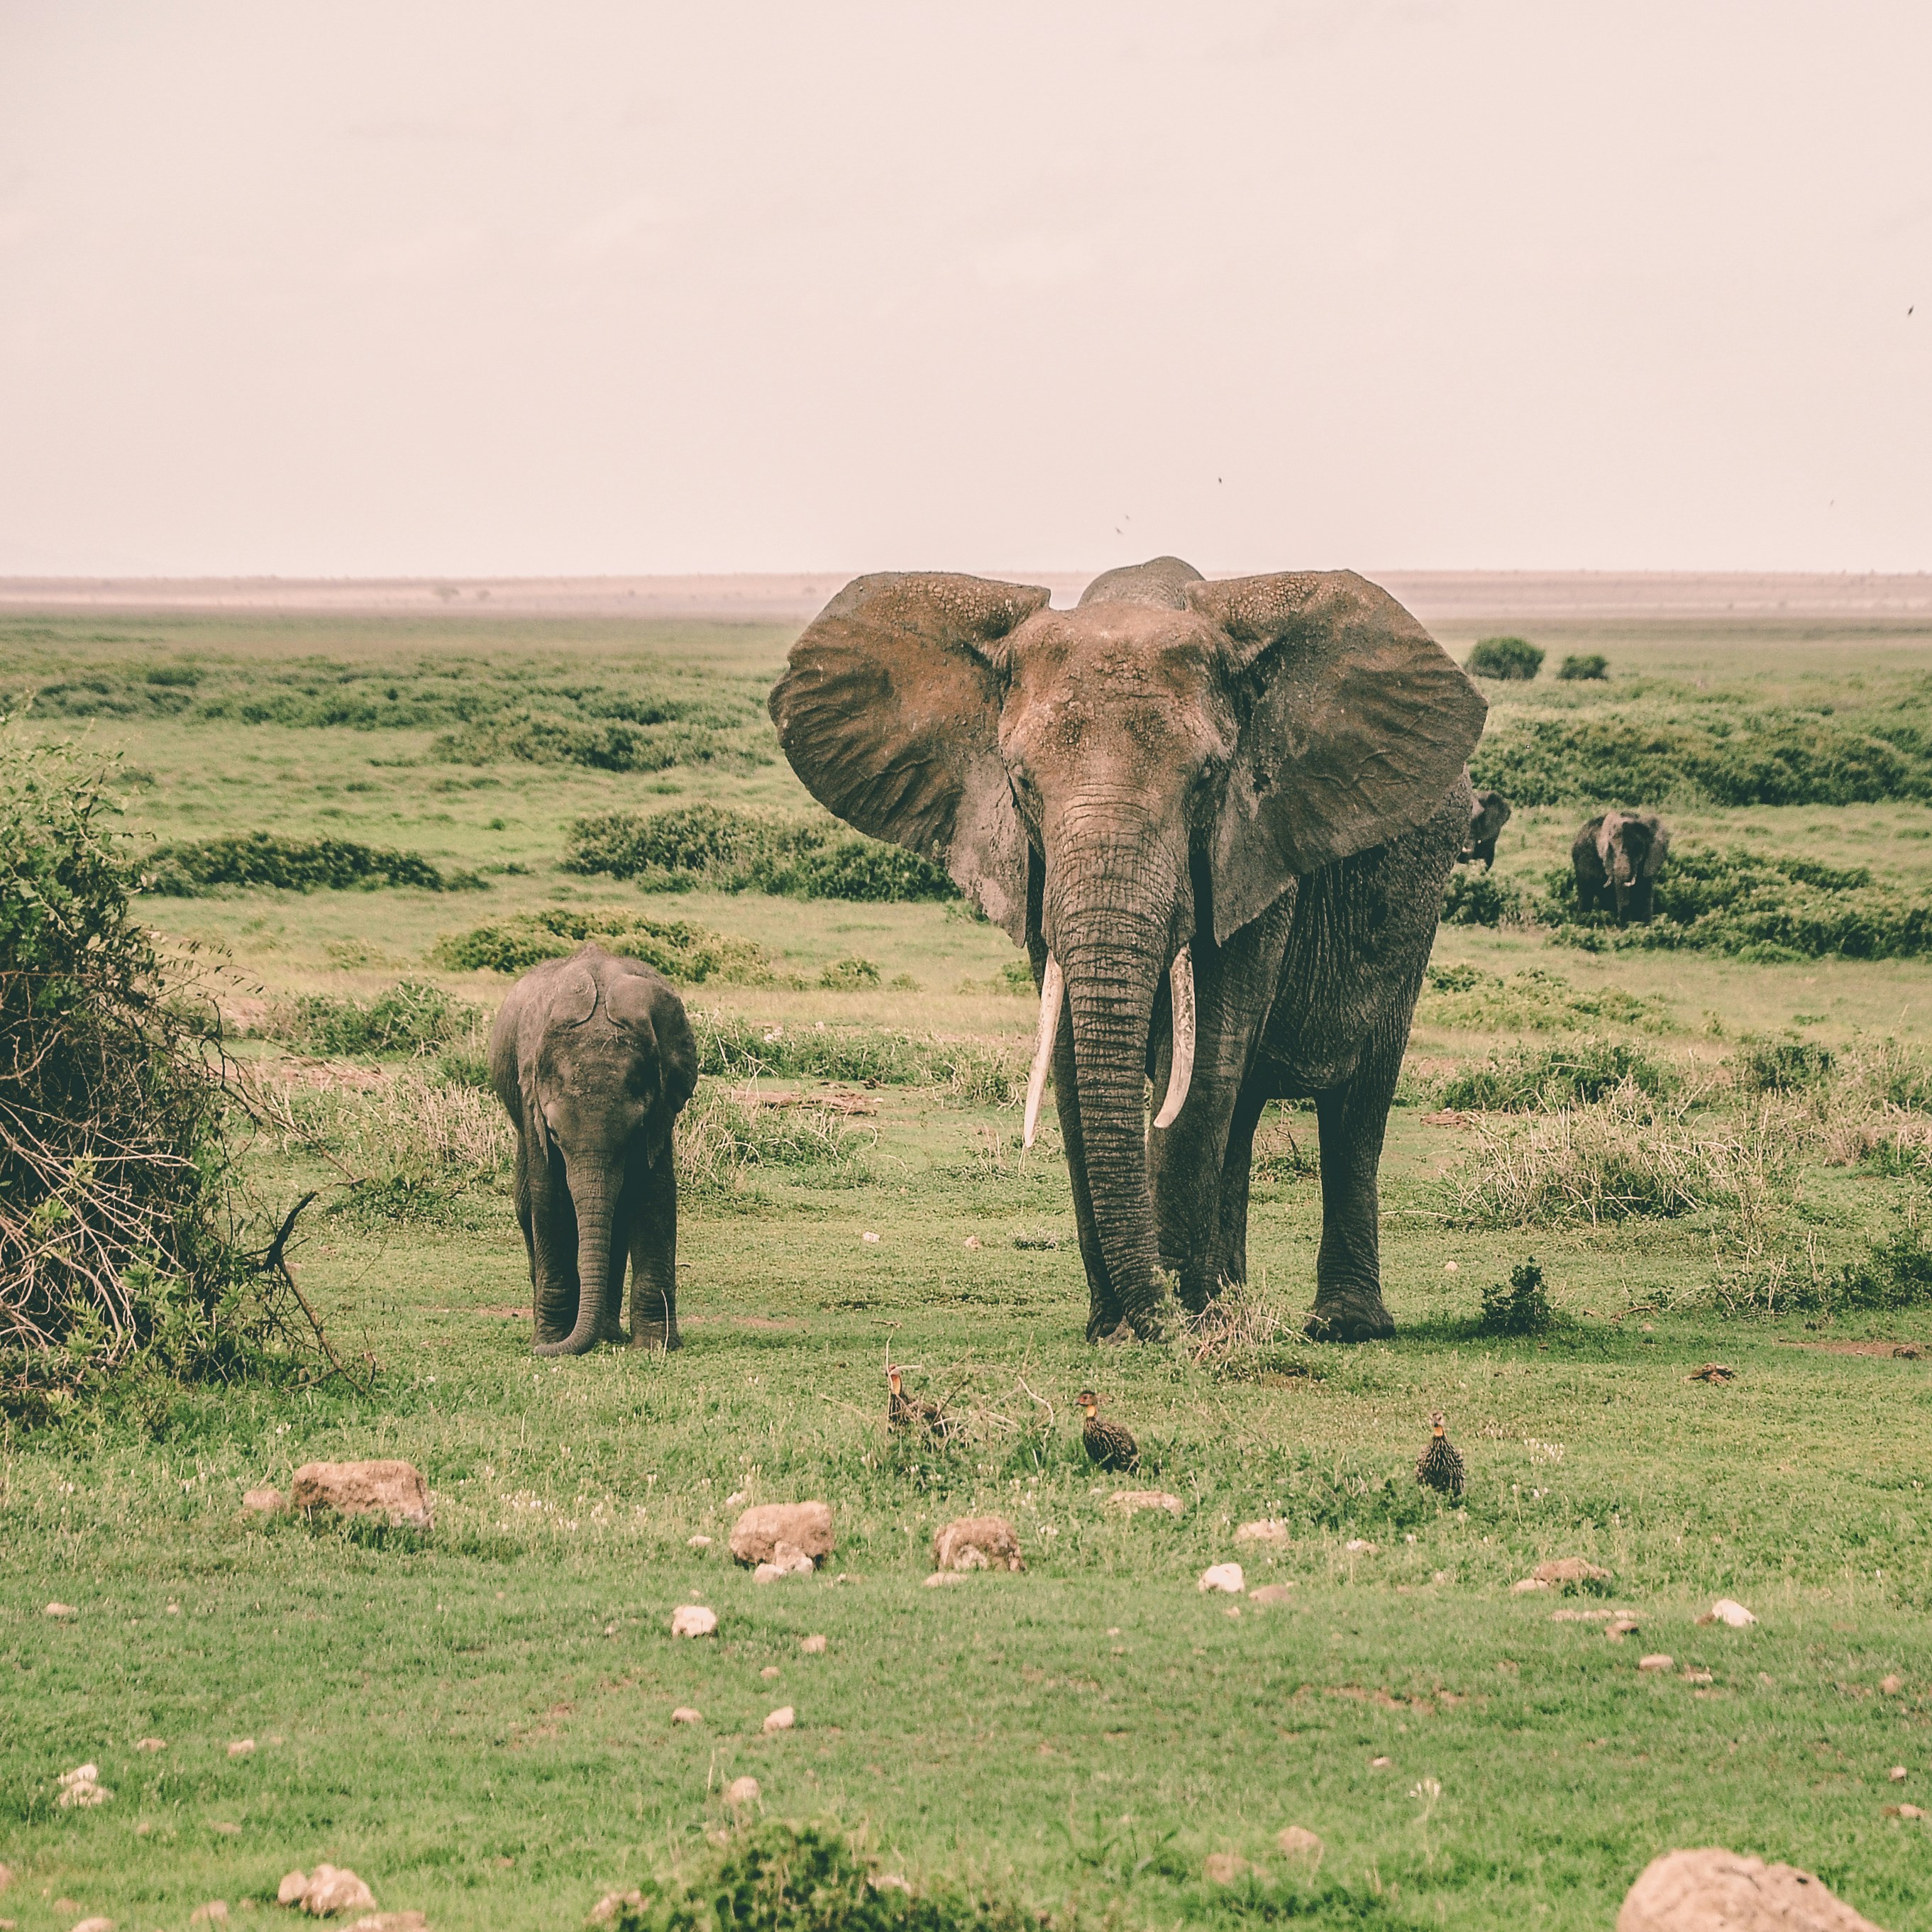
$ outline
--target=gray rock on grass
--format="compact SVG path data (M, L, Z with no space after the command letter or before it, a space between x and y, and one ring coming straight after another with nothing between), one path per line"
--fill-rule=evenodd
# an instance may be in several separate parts
M425 1480L412 1463L395 1459L366 1461L307 1463L295 1472L291 1492L291 1507L302 1512L324 1509L339 1514L380 1516L392 1526L427 1531L432 1526L430 1501Z
M987 1570L1019 1572L1025 1568L1016 1531L1007 1520L995 1514L958 1519L944 1526L935 1534L932 1549L935 1570L948 1573Z
M1837 1898L1814 1875L1784 1864L1766 1866L1761 1860L1716 1846L1667 1852L1654 1860L1640 1874L1623 1903L1616 1923L1616 1932L1882 1932L1881 1929Z
M731 1532L729 1544L735 1560L746 1566L772 1565L787 1572L796 1568L800 1557L815 1568L833 1549L832 1510L826 1503L816 1500L796 1503L776 1503L757 1505L743 1510Z

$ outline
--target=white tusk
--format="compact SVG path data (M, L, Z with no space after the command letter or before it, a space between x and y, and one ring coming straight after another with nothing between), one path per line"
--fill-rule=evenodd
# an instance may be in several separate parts
M1057 1034L1064 991L1064 974L1057 960L1049 953L1046 964L1041 989L1041 1004L1036 1047L1027 1088L1023 1129L1023 1149L1030 1149L1036 1137L1039 1116Z
M1190 1090L1196 1047L1196 1000L1190 949L1184 945L1174 957L1170 971L1172 1039L1170 1077L1165 1102L1153 1125L1162 1130L1170 1126L1182 1110Z

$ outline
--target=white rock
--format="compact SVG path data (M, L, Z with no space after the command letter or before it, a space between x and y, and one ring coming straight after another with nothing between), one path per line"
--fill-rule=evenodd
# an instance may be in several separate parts
M761 1795L759 1781L754 1778L747 1775L734 1779L726 1788L724 1793L724 1801L735 1809L756 1804L760 1802Z
M1666 1672L1674 1668L1674 1659L1668 1654L1654 1653L1648 1654L1639 1659L1638 1667L1640 1671L1650 1672Z
M1350 1540L1344 1546L1348 1553L1358 1555L1376 1553L1378 1546L1371 1541L1358 1538Z
M868 1231L862 1234L862 1239L864 1243L869 1244L878 1244L881 1238L877 1232Z
M256 1748L255 1741L252 1738L244 1738L231 1742L227 1747L227 1755L231 1760L244 1758L253 1754Z
M1891 1782L1904 1782L1909 1774L1906 1766L1900 1765L1892 1767L1888 1774Z
M802 1653L808 1654L821 1654L826 1652L828 1645L827 1637L824 1634L811 1634L801 1640L800 1648Z
M1115 1490L1108 1498L1110 1506L1118 1508L1130 1516L1137 1512L1150 1510L1166 1512L1178 1520L1184 1513L1185 1504L1180 1496L1157 1490Z
M758 1563L753 1571L753 1581L758 1584L768 1584L789 1576L813 1574L816 1567L811 1558L801 1552L783 1547L777 1560Z
M78 1614L77 1607L57 1601L50 1601L44 1606L44 1615L50 1618L64 1618L73 1617Z
M208 1900L190 1914L190 1925L206 1924L226 1924L229 1918L229 1909L224 1900Z
M1444 1264L1444 1274L1453 1276L1459 1272L1459 1263L1451 1259Z
M1202 1573L1197 1581L1197 1589L1203 1593L1218 1592L1236 1595L1241 1594L1246 1588L1243 1567L1236 1562L1210 1566Z
M1233 1534L1237 1543L1258 1543L1275 1546L1284 1546L1292 1540L1292 1528L1286 1520L1272 1519L1248 1522L1237 1526Z
M671 1721L675 1724L694 1725L702 1721L701 1712L692 1707L682 1706L675 1708L671 1714Z
M1714 1603L1708 1613L1698 1621L1702 1623L1721 1622L1732 1628L1742 1628L1757 1622L1755 1616L1744 1606L1734 1600L1724 1598Z
M1835 1897L1815 1876L1785 1864L1767 1866L1760 1860L1715 1847L1665 1852L1646 1867L1628 1893L1616 1922L1616 1932L1880 1932L1880 1929Z
M325 1862L318 1864L309 1875L301 1900L302 1910L311 1916L323 1918L350 1911L362 1912L374 1909L376 1902L369 1886L350 1868L338 1868Z
M158 1738L148 1737L138 1740L134 1747L136 1750L145 1753L157 1753L166 1749L166 1742Z
M96 1916L83 1919L69 1928L69 1932L115 1932L116 1922L104 1916Z
M979 1238L976 1235L967 1237L963 1244L965 1250L976 1252L982 1249L982 1244Z
M1232 1852L1210 1853L1204 1863L1204 1876L1208 1882L1223 1886L1238 1884L1251 1873L1252 1868L1246 1860Z
M688 1539L688 1547L701 1550L712 1546L712 1539L707 1535L695 1534Z
M592 1925L607 1924L616 1917L624 1907L634 1905L641 1910L644 1903L641 1891L634 1890L626 1892L612 1892L604 1895L591 1910L586 1918L586 1923Z
M298 1869L287 1873L280 1882L277 1898L278 1904L285 1907L299 1905L306 1891L308 1881L308 1874Z
M1318 1865L1324 1851L1324 1842L1318 1834L1304 1826L1292 1826L1283 1828L1277 1835L1275 1844L1277 1851L1285 1856L1305 1859Z
M673 1637L706 1637L716 1633L718 1621L716 1612L704 1606L688 1604L679 1607L674 1612L670 1627Z
M967 1582L969 1579L967 1573L958 1571L934 1571L923 1580L922 1587L930 1589Z
M790 1730L795 1726L796 1718L794 1707L788 1706L774 1709L764 1720L762 1729L765 1734L770 1735Z
M62 1808L92 1808L104 1804L112 1797L112 1791L98 1784L98 1766L90 1762L62 1774L57 1780L60 1790L56 1804Z

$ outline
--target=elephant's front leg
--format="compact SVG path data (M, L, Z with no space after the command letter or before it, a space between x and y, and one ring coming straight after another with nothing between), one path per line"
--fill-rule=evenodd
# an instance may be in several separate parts
M1348 1084L1317 1096L1324 1228L1317 1258L1317 1294L1306 1330L1313 1339L1348 1342L1385 1338L1394 1334L1394 1324L1381 1294L1378 1252L1379 1215L1378 1172L1388 1114L1400 1070L1400 1048L1392 1054L1385 1052L1362 1067Z
M674 1150L667 1144L654 1164L646 1168L635 1190L630 1228L632 1347L674 1350L682 1346L676 1313L676 1270L677 1208Z
M535 1342L539 1346L566 1340L574 1327L579 1304L578 1226L574 1205L560 1159L546 1146L532 1149L528 1162L527 1220L525 1225L530 1247Z

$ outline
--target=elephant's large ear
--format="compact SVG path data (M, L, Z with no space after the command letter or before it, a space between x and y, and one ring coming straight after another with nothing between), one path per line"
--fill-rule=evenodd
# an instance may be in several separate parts
M1190 585L1190 604L1224 632L1245 715L1214 851L1216 937L1223 940L1271 904L1291 879L1390 839L1426 820L1442 802L1481 734L1487 705L1471 680L1394 598L1352 572L1277 574Z
M868 835L899 843L942 866L994 921L1023 944L1026 913L1027 844L998 749L998 728L1006 682L1002 640L1050 599L1046 589L944 574L890 574L858 578L839 593L798 639L770 700L785 754L812 794L839 818Z

